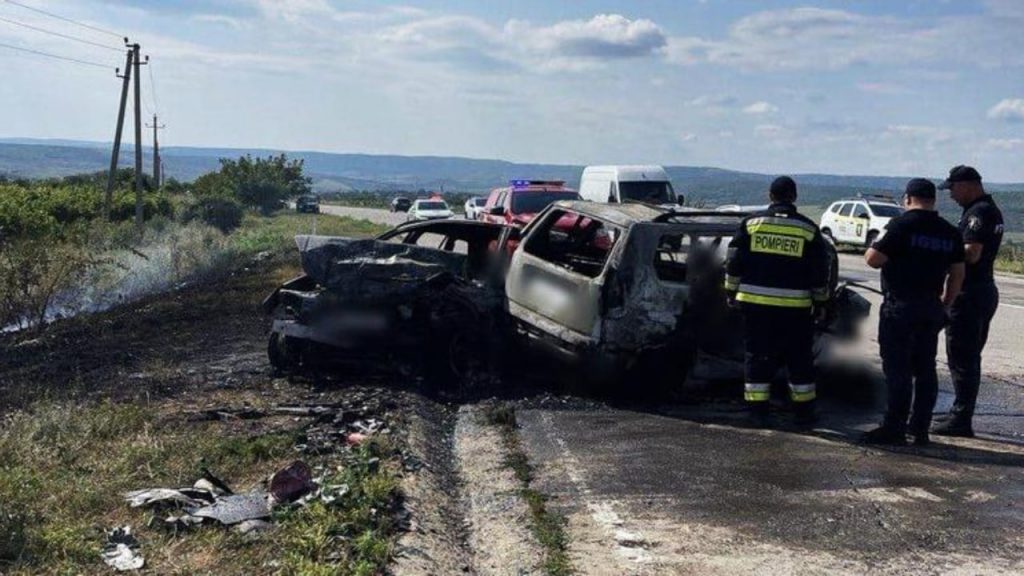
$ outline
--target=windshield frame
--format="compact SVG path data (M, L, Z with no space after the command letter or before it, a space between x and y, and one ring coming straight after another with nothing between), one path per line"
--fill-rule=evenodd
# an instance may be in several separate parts
M904 214L904 209L896 204L884 203L878 202L880 203L868 203L868 208L873 216L884 218L894 218ZM891 210L890 209L896 212L894 215L884 214L883 211Z
M423 200L417 202L417 210L425 210L436 211L449 210L448 205L444 201L438 200Z
M670 180L633 180L621 181L618 182L618 197L620 202L624 202L628 201L652 204L676 204L678 197ZM655 198L648 196L638 198L626 194L627 190L634 186L654 185L655 184L663 185L663 191L667 191L667 197Z
M580 199L579 195L575 190L564 189L560 190L528 190L518 191L513 194L509 203L511 214L535 214L540 212L554 202L567 200L571 201ZM549 200L542 205L538 206L531 203L524 210L523 202L534 202L539 198L546 198Z

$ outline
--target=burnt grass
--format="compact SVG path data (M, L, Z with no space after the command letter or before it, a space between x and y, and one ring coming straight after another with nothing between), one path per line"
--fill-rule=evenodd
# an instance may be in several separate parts
M276 377L265 358L270 321L259 305L274 287L300 272L294 250L280 250L266 258L247 258L196 283L98 313L57 321L39 333L0 334L0 574L100 573L106 571L98 555L108 529L126 524L134 526L150 573L275 574L376 574L384 571L392 555L401 498L397 483L402 473L401 440L403 393L375 387L371 377L356 383L324 383ZM180 534L169 533L145 511L128 508L120 493L130 489L189 486L209 467L239 491L258 486L267 476L296 458L331 471L327 481L349 485L349 495L330 506L321 503L275 517L278 529L257 541L219 527L203 527ZM339 455L305 455L295 450L312 420L285 416L196 422L195 413L222 407L266 409L281 403L340 403L371 416L384 418L393 431L388 436Z

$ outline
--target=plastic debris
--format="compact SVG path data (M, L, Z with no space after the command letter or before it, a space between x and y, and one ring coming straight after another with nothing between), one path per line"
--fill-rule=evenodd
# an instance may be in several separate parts
M297 460L275 473L270 479L269 490L275 501L281 503L291 503L316 490L318 485L312 480L312 472L308 465L301 461Z
M234 528L234 530L243 535L254 535L258 533L269 531L276 527L272 524L264 520L256 519L251 520L246 520L238 524Z
M112 530L108 534L108 539L101 553L104 562L117 571L129 571L141 569L145 565L145 560L138 551L139 544L136 538L131 534L131 527L126 525Z
M254 491L246 494L238 494L221 497L212 504L208 506L191 511L191 515L196 517L213 519L225 525L237 524L246 520L266 518L270 516L271 510L268 493L261 491Z
M165 506L194 507L203 506L212 503L215 499L214 494L210 491L195 488L181 489L154 488L129 492L124 494L131 508Z

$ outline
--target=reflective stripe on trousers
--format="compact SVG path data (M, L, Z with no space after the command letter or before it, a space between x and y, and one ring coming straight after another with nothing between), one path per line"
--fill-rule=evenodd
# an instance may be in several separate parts
M744 397L747 402L767 402L770 398L770 383L749 383L745 383L745 392Z
M812 401L816 399L816 383L804 384L798 384L790 383L789 386L791 400L795 403L802 403Z
M812 306L811 291L803 289L789 289L770 287L741 283L738 288L737 301L770 306L793 308L808 308Z

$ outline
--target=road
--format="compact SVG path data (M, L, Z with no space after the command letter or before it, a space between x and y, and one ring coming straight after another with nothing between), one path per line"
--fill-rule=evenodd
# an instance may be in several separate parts
M879 422L879 393L872 402L850 402L846 395L824 394L821 425L808 435L786 429L784 415L774 430L752 430L743 425L743 405L738 400L707 400L697 405L619 406L568 403L552 406L524 401L516 412L520 442L535 470L531 487L548 496L547 507L565 517L569 557L579 574L1024 574L1024 408L1021 391L1024 380L1024 349L1012 329L1024 320L1024 281L1000 278L1005 303L999 309L985 361L985 377L977 423L979 439L937 439L931 447L882 450L857 445L858 434ZM875 334L876 314L866 324L865 339L851 350L874 377L868 387L881 388ZM841 256L842 275L877 286L877 273L862 266L857 255ZM391 223L397 218L388 212L325 206L325 211ZM941 411L951 402L948 371L942 366ZM879 298L867 292L876 310Z

